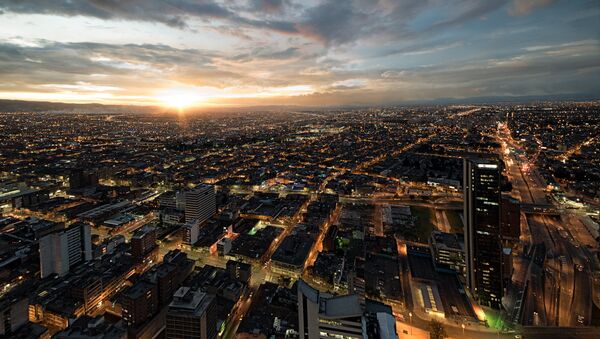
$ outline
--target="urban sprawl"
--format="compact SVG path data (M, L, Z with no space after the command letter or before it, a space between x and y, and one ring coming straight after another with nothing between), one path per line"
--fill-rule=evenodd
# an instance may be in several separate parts
M65 112L9 112L0 114L0 335L11 338L401 338L416 337L493 338L597 336L600 323L600 268L598 255L600 196L600 103L596 102L543 102L532 104L452 105L309 111L177 114L145 114Z

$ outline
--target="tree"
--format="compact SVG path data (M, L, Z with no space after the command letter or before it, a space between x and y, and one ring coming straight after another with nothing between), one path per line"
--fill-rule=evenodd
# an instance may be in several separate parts
M442 339L447 335L445 329L442 324L442 323L434 319L432 319L429 325L430 337L430 339Z

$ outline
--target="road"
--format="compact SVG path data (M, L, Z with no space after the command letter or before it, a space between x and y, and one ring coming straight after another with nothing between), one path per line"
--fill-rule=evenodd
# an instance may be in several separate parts
M535 164L530 164L526 158L517 155L515 149L521 154L522 151L519 145L512 137L508 128L499 131L498 139L502 146L501 150L506 166L508 177L513 186L513 192L518 195L522 204L530 204L547 205L548 203L545 190L546 186L535 170Z
M517 143L513 140L508 129L500 129L498 137L503 146L502 152L509 178L513 184L513 192L521 198L522 204L545 206L559 216L548 215L527 210L526 220L533 249L529 265L523 265L527 270L528 287L522 314L523 325L544 326L564 326L573 327L590 325L592 302L590 296L592 289L592 273L594 269L589 251L576 240L572 235L582 232L582 227L576 223L576 216L570 215L566 216L560 207L549 203L546 191L546 183L537 170L535 163L529 162L525 155L517 156L516 153L524 154Z

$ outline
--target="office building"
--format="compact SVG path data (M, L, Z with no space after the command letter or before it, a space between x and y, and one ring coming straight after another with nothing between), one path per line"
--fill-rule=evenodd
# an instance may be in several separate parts
M171 209L179 211L183 211L185 208L185 195L183 191L169 191L162 194L157 198L160 208L165 209Z
M198 240L200 229L200 225L199 221L195 220L190 220L192 221L186 222L181 229L182 235L182 240L183 244L188 245L194 245Z
M89 224L81 223L75 223L66 228L55 230L41 237L39 242L40 264L41 277L43 278L55 273L60 276L64 276L69 272L70 268L78 264L92 259L91 238L91 233Z
M226 270L229 274L231 278L249 284L251 279L252 269L250 264L232 260L229 260L226 264Z
M162 263L154 267L148 274L153 278L150 279L158 285L158 293L159 305L167 305L171 300L176 290L180 287L182 283L189 275L193 270L195 261L188 258L187 254L178 250L173 250L164 255Z
M368 337L366 332L363 305L361 305L361 299L358 295L354 294L342 296L334 296L320 292L310 286L302 280L298 280L298 306L299 328L299 337L303 339L321 338L325 337L362 338Z
M144 323L156 313L158 309L158 290L156 285L145 281L141 281L136 284L128 288L122 295L122 318L129 327L134 327Z
M191 289L190 287L181 287L176 292L172 301L169 305L166 317L166 339L212 339L217 337L217 327L216 306L215 297L198 290Z
M69 289L70 294L73 299L81 302L84 308L84 312L89 315L92 315L99 307L103 297L104 287L102 283L102 277L97 275L88 274L81 277L75 278L73 282L73 286Z
M216 211L216 196L214 186L201 184L190 190L186 191L184 196L185 202L185 219L186 223L193 221L203 222L210 218Z
M500 308L503 288L502 283L502 251L500 221L500 170L497 161L477 158L469 158L464 160L464 184L465 248L467 271L467 286L480 304L495 308Z
M28 307L29 305L27 297L10 297L0 300L0 337L10 338L13 333L20 327L24 325L28 322Z
M466 273L465 253L463 245L459 240L456 234L442 232L436 230L431 233L430 241L430 245L435 261L436 266L446 267L454 270L463 277Z
M521 218L520 214L521 212L520 203L518 200L508 196L503 196L501 200L501 233L502 237L505 242L511 242L518 241L520 236L520 222Z
M134 234L131 239L131 253L133 257L137 260L142 260L149 256L151 252L157 249L156 240L156 230L149 226L145 226L140 229L136 230Z

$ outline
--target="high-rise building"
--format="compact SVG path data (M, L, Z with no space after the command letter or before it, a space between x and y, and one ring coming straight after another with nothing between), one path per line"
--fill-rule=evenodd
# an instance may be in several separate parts
M503 239L507 242L518 241L520 234L520 226L521 214L520 202L516 199L507 196L503 196L501 200L501 234Z
M216 195L214 186L201 184L192 189L185 192L185 216L186 224L194 220L201 223L210 218L216 211Z
M500 221L500 169L497 161L493 160L477 158L466 158L464 162L464 189L465 249L467 270L466 279L468 287L480 304L495 308L500 308L503 288L502 283L502 251Z
M178 250L173 250L164 255L162 263L152 268L147 274L150 280L158 286L158 295L159 305L163 306L168 304L173 296L174 292L180 287L182 283L189 275L193 270L195 261L187 257L187 254Z
M217 318L215 297L198 290L191 289L190 287L182 287L176 291L172 302L169 305L166 317L166 339L212 339L217 337Z
M123 319L129 327L134 327L144 323L156 313L158 309L158 290L156 285L142 280L136 284L128 288L122 295L122 309Z
M137 260L143 260L150 255L150 253L157 249L156 240L156 230L149 226L145 226L140 229L136 230L131 239L131 253L133 257Z
M61 276L66 275L72 266L92 259L91 236L90 225L85 223L75 223L66 228L55 230L41 237L39 242L40 264L41 277L43 278L55 273Z

